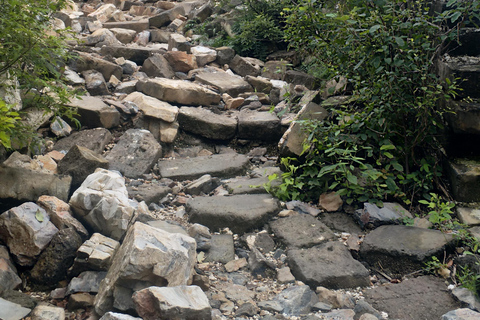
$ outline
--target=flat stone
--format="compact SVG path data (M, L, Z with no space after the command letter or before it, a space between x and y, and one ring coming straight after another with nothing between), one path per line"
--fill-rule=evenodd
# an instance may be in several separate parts
M255 63L256 61L248 58L242 57L238 55L234 55L236 56L230 61L230 68L237 74L243 77L248 76L246 75L257 76L260 74L262 65Z
M13 303L4 299L0 298L0 319L15 320L21 320L31 312L31 309L26 308L19 305L15 303Z
M172 319L179 319L192 320L196 319L203 320L211 320L211 307L207 297L200 287L196 286L178 286L176 287L151 287L135 292L132 298L135 304L138 314L145 320Z
M277 281L282 284L287 283L293 283L295 282L295 278L292 274L289 267L282 267L284 268L280 268L277 273Z
M209 175L208 174L203 176L198 179L193 181L185 187L186 194L187 193L193 195L208 194L211 192L220 185L220 180L217 178L213 178Z
M301 201L295 200L286 203L286 208L290 210L293 210L299 213L304 214L308 214L314 217L318 216L320 214L320 210L309 204Z
M102 320L143 320L140 318L131 316L126 314L111 312L107 312L99 319Z
M378 262L385 269L394 273L405 274L424 268L424 263L434 256L443 257L444 250L453 240L452 236L439 231L399 225L389 225L379 227L368 234L366 236L360 250L360 256L372 266L378 267Z
M95 70L101 73L105 79L110 79L113 74L117 79L121 79L123 72L122 67L116 64L100 58L90 54L81 52L77 52L78 55L77 59L72 59L69 64L71 68L75 71L80 73L84 71Z
M220 140L229 140L234 137L237 129L237 119L226 115L216 114L207 109L188 107L181 107L179 112L178 119L181 128L185 131L199 135L209 139Z
M182 286L188 283L193 275L196 258L196 244L194 238L177 233L169 233L142 223L136 222L128 231L123 242L114 259L105 279L100 286L99 292L95 299L95 310L100 316L114 308L125 311L132 311L133 303L131 297L134 292L152 286Z
M198 67L196 60L194 55L187 53L183 51L169 51L164 54L164 58L168 61L174 72L180 72L187 73L191 70L199 68Z
M200 46L196 46L191 48L191 53L195 55L196 60L199 67L202 67L211 62L215 61L217 56L217 52L213 49L207 48L209 47Z
M288 70L285 72L285 76L284 81L296 85L302 85L306 87L311 90L316 88L317 86L318 88L317 79L313 76L304 72L293 70Z
M171 9L165 11L159 14L149 18L149 22L150 28L153 27L160 28L166 26L180 15L184 16L185 14L185 8L182 6L176 6Z
M353 258L347 248L341 242L329 242L307 249L289 249L287 253L287 261L296 279L304 282L312 287L321 286L334 289L362 287L370 285L369 275L369 271L358 261Z
M107 271L111 264L112 257L120 245L119 241L106 237L99 233L94 233L89 240L85 241L77 251L75 261L70 274L76 276L82 272L90 270L95 271Z
M398 203L384 203L384 205L381 209L374 204L364 203L364 208L356 211L353 215L359 225L363 228L372 228L372 229L381 225L390 224L398 224L405 218L409 218L413 219L413 216Z
M462 302L465 305L470 309L477 311L480 311L480 301L478 297L473 292L466 288L462 287L457 287L452 290L452 293L458 301Z
M93 306L94 302L94 296L88 293L75 293L71 295L70 296L68 300L67 308L69 311L73 311L79 309L85 309L90 308Z
M253 90L249 83L245 81L242 77L237 76L233 76L225 72L216 72L214 73L200 73L195 77L195 81L214 87L222 93L226 93L233 97L237 96L241 93Z
M86 96L81 97L72 99L68 106L78 108L79 120L83 125L91 128L102 127L108 129L119 125L120 121L120 113L112 106L107 105L100 99L96 97Z
M30 315L32 320L64 320L65 318L65 310L62 308L49 305L37 305Z
M103 128L96 128L94 129L84 130L72 133L70 136L61 139L56 142L54 146L54 150L62 151L66 154L72 146L76 145L87 148L97 154L101 154L104 150L106 145L110 142L113 137L107 129Z
M126 101L130 101L136 104L137 106L146 116L165 121L170 123L175 121L177 117L179 109L175 106L173 106L168 103L149 96L143 94L139 92L133 92L123 99Z
M216 197L199 197L191 199L187 204L186 208L190 222L203 224L211 229L220 229L228 227L234 232L241 234L248 230L262 226L272 216L281 211L277 200L268 195L236 195L234 196L224 197L220 196Z
M112 29L117 28L133 30L137 32L138 33L143 31L149 29L149 22L146 18L142 20L122 21L110 22L106 22L102 24L103 28Z
M137 84L137 89L146 94L167 102L185 105L207 105L218 104L222 97L218 94L197 84L186 81L161 78L156 79L140 80Z
M41 252L45 249L58 230L53 224L44 209L31 202L26 202L5 212L0 215L0 239L6 244L16 263L22 266L33 266Z
M77 277L72 278L67 288L66 294L68 295L79 292L97 293L99 290L100 282L106 277L107 271L84 271Z
M230 194L263 194L267 193L267 192L264 186L265 184L270 183L268 177L260 177L258 178L237 178L231 179L224 183L226 188ZM275 180L270 184L273 186L277 186L281 183L279 180Z
M290 248L294 247L299 248L308 248L334 239L334 234L328 227L317 219L309 215L300 214L298 215L292 216L272 221L269 224L272 231L279 240Z
M456 201L465 202L480 202L480 172L479 168L480 164L476 161L465 159L456 159L448 162L448 168L449 178L452 185L452 192Z
M480 225L480 211L479 209L460 207L458 207L456 211L459 219L461 223L471 226L476 226Z
M117 143L106 157L109 162L109 169L119 171L125 176L131 178L137 178L144 174L148 173L153 166L162 155L162 147L148 130L138 129L129 129L122 135Z
M233 154L219 154L208 156L202 156L184 159L164 160L158 161L158 172L162 178L169 178L175 180L193 180L199 178L205 174L209 174L214 177L225 178L244 174L249 164L248 157L241 154L231 153Z
M177 233L182 234L187 236L189 235L185 228L178 224L172 221L154 220L150 220L152 221L147 221L146 224L155 228L157 228L170 233Z
M312 291L308 286L305 285L301 286L294 286L284 290L279 294L275 297L273 301L278 303L282 308L281 314L282 313L289 316L297 316L310 313L311 309L318 301L318 299L314 291Z
M443 315L442 314L441 320L475 320L480 318L480 313L467 308L462 308L454 310L448 312Z
M234 245L233 236L228 234L221 234L219 235L212 235L210 242L211 245L205 257L205 261L210 262L220 262L225 264L231 261L235 258L235 252Z
M268 112L259 112L246 109L242 110L238 116L238 131L237 136L241 139L270 141L277 140L282 136L280 119L275 114Z
M133 198L139 202L144 201L148 206L152 203L159 203L161 199L165 197L167 194L172 192L172 188L166 186L154 181L150 183L144 183L138 186L133 187L131 186L127 186L129 197Z
M227 272L232 273L230 272L235 272L247 266L248 264L246 258L242 258L238 259L232 260L225 264L225 268Z
M103 25L104 28L110 29L110 30L121 43L125 44L129 43L133 41L137 32L134 30L126 28L118 27L113 27L113 28L108 26L108 22L107 24L106 22L107 26ZM122 22L113 22L114 24L117 23L124 23ZM142 29L141 31L137 31L139 32L143 31Z
M109 55L115 58L120 58L122 57L126 59L134 62L139 65L143 65L144 61L148 58L155 53L162 53L159 49L154 48L138 47L140 46L135 47L117 46L103 46L101 49L101 54L105 56Z
M169 79L173 78L175 74L172 68L168 62L163 55L159 54L155 54L144 61L142 68L142 71L146 73L150 77L158 77L169 78Z
M398 284L389 284L371 289L365 289L363 293L367 302L376 309L388 313L389 318L396 319L414 320L419 319L440 319L443 314L449 311L460 307L460 303L456 302L451 295L446 289L446 285L443 279L431 276L421 276L421 277L405 280Z

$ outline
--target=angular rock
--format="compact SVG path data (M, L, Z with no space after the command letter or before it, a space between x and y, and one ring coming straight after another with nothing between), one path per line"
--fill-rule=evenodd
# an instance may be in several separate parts
M71 133L72 129L70 125L62 119L60 117L56 117L50 124L50 128L53 134L58 137L63 137L67 136Z
M379 263L387 270L393 273L404 274L423 268L425 262L429 260L432 256L443 257L443 252L453 239L451 235L445 234L440 231L399 225L388 225L379 227L366 236L361 246L360 253L363 260L367 261L370 265L375 266Z
M105 79L101 73L97 71L93 70L89 70L82 72L83 77L85 78L87 91L93 96L102 95L106 95L110 94L110 92L107 87L107 85Z
M27 201L35 201L41 196L46 194L54 196L65 201L68 199L72 178L69 176L61 176L53 174L45 173L22 168L8 167L0 164L0 193L0 198L9 198Z
M152 181L152 183L145 183L135 187L127 186L128 193L130 197L138 201L139 202L144 201L148 205L152 203L159 203L161 199L163 199L167 194L172 192L172 188L161 184L157 182Z
M85 44L87 45L100 47L104 45L121 45L121 43L116 37L113 32L105 28L101 28L92 33L92 34L88 35L85 40Z
M179 110L177 106L173 106L168 103L149 96L143 94L139 92L133 92L123 99L125 101L129 101L134 102L137 106L146 116L165 121L170 123L175 121L177 117Z
M31 312L31 309L26 308L21 306L18 304L8 301L4 299L0 298L0 319L17 320L21 320Z
M149 131L140 129L129 129L122 135L120 139L107 156L106 158L109 162L109 170L117 170L127 177L132 178L137 178L144 174L148 173L149 171L162 155L162 150L161 146Z
M287 253L287 261L296 279L302 281L312 287L321 286L334 289L347 288L351 288L368 286L370 283L368 270L358 261L353 258L347 248L341 242L328 242L317 246L306 249L289 249Z
M248 75L253 76L257 76L260 74L262 65L257 64L251 59L242 57L238 55L236 55L230 62L230 66L233 71L237 74L243 77L247 76Z
M212 237L208 228L200 224L194 224L189 227L188 231L188 235L192 237L196 240L197 246L197 250L208 250L211 246L211 237Z
M30 316L32 320L64 320L65 318L65 310L62 308L49 305L37 305L33 311L32 312Z
M121 239L125 233L129 224L133 218L134 210L128 198L128 193L125 185L124 178L117 173L103 169L97 169L95 173L89 175L79 188L75 191L71 198L69 203L72 209L93 231L98 232L117 240Z
M438 59L438 73L442 80L447 78L451 80L458 78L463 79L468 79L468 81L461 81L458 85L460 90L458 96L460 98L464 98L468 97L475 98L480 98L479 92L480 88L478 84L480 79L480 58L472 56L460 57L451 57L447 56L442 59Z
M211 139L218 140L229 140L233 138L237 129L237 119L226 115L215 114L209 110L201 108L181 107L179 112L178 121L183 130Z
M446 285L443 279L431 276L423 276L405 280L398 284L389 284L370 289L365 289L363 293L367 302L376 309L388 313L390 319L409 319L413 320L420 319L439 319L445 313L449 311L460 307L460 303L454 301L453 297L446 289Z
M297 316L310 313L310 311L314 304L318 302L318 299L315 293L308 286L304 285L302 286L294 286L284 290L279 294L275 297L273 301L279 304L282 308L281 313L285 314L289 316Z
M197 63L199 67L202 67L211 62L215 61L215 60L217 56L217 52L213 49L208 48L203 46L196 46L191 48L191 52L196 58Z
M72 176L72 190L76 190L81 185L88 175L94 173L97 168L101 168L108 169L109 164L108 160L88 149L77 145L70 148L70 149L66 155L58 164L58 173Z
M172 33L173 32L163 29L152 29L150 30L151 36L151 42L168 43L170 36Z
M150 28L154 27L159 28L166 26L180 15L184 16L185 14L185 8L182 6L176 6L173 8L165 11L155 16L149 18L149 22Z
M302 214L308 214L314 217L318 216L320 214L320 210L319 210L311 205L301 201L295 200L286 203L286 208L290 210L293 210Z
M77 59L72 59L69 65L73 70L77 72L81 72L89 70L96 70L101 73L105 79L110 79L112 75L113 75L119 79L121 79L123 71L121 67L116 64L94 56L90 54L86 53L79 52Z
M123 58L134 62L139 65L143 65L144 61L152 55L152 54L161 52L161 50L157 48L153 48L136 46L103 46L100 51L102 55L107 56L105 55L110 55L115 58Z
M72 146L76 145L87 148L97 154L101 154L104 150L107 144L111 141L112 137L111 133L107 129L103 128L96 128L72 133L71 135L65 138L59 140L54 146L54 150L62 151L66 154Z
M170 233L136 222L129 230L118 252L115 256L105 280L101 283L100 290L95 299L95 311L101 315L115 308L122 310L127 310L132 306L130 297L123 302L119 300L123 296L117 293L124 291L126 297L136 291L152 286L172 286L187 285L193 275L193 269L196 257L196 245L194 239L178 233Z
M66 228L59 231L54 235L49 244L39 257L38 260L30 273L30 278L33 284L39 288L46 289L50 289L55 288L58 282L66 279L68 269L73 263L77 249L82 245L82 239L75 229Z
M248 157L241 154L231 153L233 154L219 154L208 156L199 156L194 158L167 160L160 160L158 163L158 172L162 178L169 178L175 180L194 180L206 174L221 178L226 178L244 174L249 163Z
M120 121L120 114L115 108L104 103L101 99L95 97L85 96L80 97L72 99L68 106L78 108L79 120L83 126L87 126L91 128L102 127L108 129L119 125Z
M230 64L230 63L235 56L235 51L233 48L229 47L218 47L217 49L216 47L217 55L216 62L221 66L223 66L225 64Z
M455 159L448 162L449 179L451 183L453 195L456 201L465 202L476 202L480 201L480 192L479 188L480 183L479 164L475 161L467 159Z
M158 77L169 78L169 79L173 78L175 74L172 68L168 62L163 55L155 54L144 61L142 68L142 71L146 73L150 77Z
M267 193L267 192L264 186L269 183L268 177L261 177L259 178L253 178L249 179L245 178L236 178L228 180L224 184L226 188L230 194L258 194ZM272 186L276 186L280 185L280 180L273 180L271 183Z
M268 112L258 112L245 109L238 114L238 130L237 137L241 139L273 141L278 140L282 136L280 119L275 114Z
M141 20L123 21L111 22L107 22L103 23L103 27L109 29L118 29L116 28L127 29L132 30L138 33L143 31L149 29L149 22L146 18ZM119 38L116 33L117 39L118 39L123 42L120 38ZM111 31L115 33L113 30Z
M85 241L77 251L71 273L72 275L76 276L82 272L87 270L98 271L106 271L109 269L114 254L120 245L118 241L112 239L104 236L99 233L94 233L89 240Z
M195 56L187 53L183 51L169 51L164 54L164 57L172 67L173 71L187 73L191 70L199 68L198 67Z
M287 70L285 73L285 77L283 80L289 83L296 85L302 85L306 87L311 90L315 89L319 85L316 83L316 79L315 77L304 72L292 70Z
M235 258L235 253L233 236L229 234L221 234L219 235L212 235L210 241L210 247L205 257L205 261L210 262L216 262L227 263Z
M288 63L287 61L267 61L264 68L262 69L261 76L267 78L275 80L284 80L286 71L287 71Z
M138 81L139 80L132 80L134 81L123 82L116 87L115 89L115 93L123 93L128 94L132 93L136 91L136 85Z
M169 102L187 105L207 105L218 104L221 99L220 95L197 84L180 80L162 79L156 79L142 80L137 83L137 90L161 100Z
M209 175L207 174L194 181L193 181L185 187L185 191L189 194L194 195L200 195L201 193L208 194L212 191L219 186L220 182L218 178L213 178Z
M477 296L473 292L466 288L462 287L457 287L452 290L452 295L454 295L457 300L461 302L465 305L470 309L477 311L480 311L480 301Z
M453 310L443 314L441 320L472 320L479 319L480 317L480 313L467 308L461 308L459 309Z
M75 293L71 295L70 295L67 306L68 311L74 311L78 309L91 309L93 306L94 300L94 296L88 293Z
M413 216L398 203L384 203L384 207L380 208L373 204L368 203L364 203L364 208L356 211L353 216L359 225L363 228L372 228L372 229L381 225L390 224L398 224L405 218L413 218Z
M19 206L11 209L5 212L0 215L0 239L6 244L16 263L22 266L33 266L43 249L45 249L58 230L50 221L48 214L42 208L31 202L26 202Z
M75 293L81 292L94 293L98 293L98 291L100 286L100 282L106 277L107 272L103 271L84 271L77 277L72 278L67 288L66 295L69 295Z
M225 72L218 72L208 73L207 72L198 74L195 78L195 81L214 87L221 93L226 93L233 97L237 96L241 93L247 92L252 90L252 87L242 78L238 76L231 75Z
M183 35L176 33L170 33L168 41L168 51L172 51L176 49L177 51L181 51L186 53L190 53L191 51L191 45L188 41Z
M125 314L111 312L107 312L99 319L102 320L142 320L141 318L135 317Z
M202 224L214 230L228 227L235 233L241 234L248 230L261 226L272 216L280 211L279 204L277 200L268 195L237 195L228 197L199 197L191 199L187 204L186 209L189 216L189 221Z
M309 215L300 214L272 221L269 223L270 227L277 238L288 247L305 248L311 247L334 239L334 233L324 224L315 218Z
M269 79L261 77L257 77L247 76L245 78L248 83L255 89L255 92L261 92L267 94L269 94L273 87L273 86Z
M0 246L0 296L3 296L4 291L17 289L22 283L22 281L18 275L17 276L17 271L13 263L10 258L7 248L4 246Z
M211 308L207 297L203 291L197 286L180 286L176 287L151 287L135 292L132 298L135 304L138 314L145 320L177 319L194 320L208 320L212 319L211 314Z
M295 278L291 272L289 267L284 267L280 269L279 268L277 275L277 281L282 284L287 283L293 283L295 282Z
M126 44L132 42L137 32L134 30L127 28L123 28L117 27L119 28L109 28L110 30L114 35L121 43ZM113 22L116 23L123 23L121 22ZM107 26L104 25L104 27L108 28ZM139 31L140 32L144 30Z

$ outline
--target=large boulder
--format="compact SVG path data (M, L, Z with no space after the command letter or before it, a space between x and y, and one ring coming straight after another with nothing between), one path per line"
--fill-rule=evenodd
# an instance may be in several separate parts
M124 178L119 174L115 172L102 169L97 169L95 173L89 175L79 188L75 191L71 198L69 203L74 213L80 217L93 231L101 233L116 240L120 240L124 235L133 217L135 209L129 200Z
M252 91L252 87L241 77L229 74L225 72L222 71L218 72L208 72L200 73L195 77L195 81L204 84L211 86L218 89L222 93L226 93L233 97L237 96L241 93Z
M95 299L95 310L100 316L114 308L123 311L133 311L134 307L131 296L136 291L153 286L178 286L190 284L193 274L196 257L196 243L193 238L179 233L171 233L137 222L128 231L122 244L115 256L105 279L101 284L98 294Z
M237 135L239 139L261 140L268 141L277 141L282 136L280 119L275 114L268 112L259 112L246 109L242 110L238 116L238 131Z
M152 118L162 120L170 123L175 121L177 117L178 111L178 107L170 105L170 104L164 101L161 101L153 97L143 94L140 92L133 92L123 99L126 101L130 101L134 103L142 111L144 115Z
M20 278L17 273L17 269L15 267L6 247L0 245L0 297L6 290L14 290L18 288L22 284L22 280Z
M103 128L96 128L94 129L84 130L72 133L71 135L62 139L58 140L54 146L54 150L61 151L66 153L75 145L81 146L86 148L97 154L101 154L104 150L107 144L112 140L113 136L107 129Z
M41 252L45 249L58 230L50 221L48 214L42 208L31 202L27 202L17 207L11 209L5 212L0 215L0 239L6 244L16 263L22 266L32 266L36 261Z
M122 135L120 139L107 156L106 158L109 162L109 168L112 170L118 170L125 176L131 178L137 178L144 174L148 173L153 166L162 155L162 147L149 131L141 129L129 129Z
M142 68L142 71L146 73L148 76L153 77L173 78L175 74L172 68L168 62L163 55L159 54L155 54L144 61Z
M203 291L197 286L179 286L177 287L151 287L135 292L132 298L135 304L138 314L145 320L166 320L171 319L200 320L208 320L212 319L211 312L211 307L207 297Z
M107 271L111 265L113 257L120 244L119 242L113 239L106 237L99 233L95 233L78 248L72 269L70 274L75 276L84 271L90 270L97 271Z
M228 140L234 138L237 128L237 118L221 114L216 114L207 109L187 107L181 107L179 113L178 120L181 127L184 131L190 132L210 139L219 140Z
M79 120L83 126L86 126L91 128L102 127L108 129L119 125L120 121L120 114L114 106L110 106L103 102L100 98L88 96L84 96L72 99L68 106L71 107L77 108L79 117Z
M137 90L161 100L173 103L188 105L207 105L218 104L221 99L220 95L197 84L186 81L159 78L155 79L142 80L137 83Z
M103 74L104 79L110 79L112 75L119 79L123 78L122 77L123 72L122 67L116 64L92 55L87 53L77 52L78 55L76 59L72 59L70 63L70 67L77 72L81 72L89 70L96 70Z
M213 197L197 197L188 201L186 209L189 216L189 221L193 223L198 223L206 226L212 229L218 230L226 227L230 228L233 232L241 234L249 230L260 227L271 217L280 211L279 201L269 195L259 195L238 195L226 197L219 196Z

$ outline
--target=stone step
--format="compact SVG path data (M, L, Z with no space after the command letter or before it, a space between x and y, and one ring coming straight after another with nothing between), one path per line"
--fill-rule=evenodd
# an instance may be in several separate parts
M448 166L448 170L449 178L453 195L456 201L465 202L480 202L480 161L462 158L449 161Z
M160 160L157 165L158 169L157 170L162 178L169 178L175 180L193 180L199 178L205 174L209 174L213 177L225 178L229 178L244 174L249 164L249 159L245 155L233 153L221 154L182 159Z
M462 90L457 91L458 98L480 98L480 57L469 56L455 57L446 56L438 62L438 73L441 79L448 79L452 81L455 79L461 79L457 85Z

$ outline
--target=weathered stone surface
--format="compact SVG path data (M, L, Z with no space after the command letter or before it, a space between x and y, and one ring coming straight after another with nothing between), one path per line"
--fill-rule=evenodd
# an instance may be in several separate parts
M126 44L132 42L137 32L136 31L131 29L118 27L113 27L115 28L109 28L110 30L121 43ZM117 23L124 23L122 22L113 22L114 24ZM104 25L105 28L108 28L108 23L107 26Z
M89 240L85 241L80 247L77 252L72 269L71 274L75 276L86 270L99 271L107 271L111 265L112 257L120 245L120 243L113 239L106 237L99 233L94 233Z
M252 89L248 82L247 82L240 77L239 76L231 75L225 72L206 72L198 74L195 78L195 81L217 88L221 93L226 93L233 97L237 96L241 93L251 91Z
M170 123L175 121L177 117L179 110L177 106L173 106L168 103L146 95L139 92L133 92L123 99L125 101L129 101L134 102L137 106L146 116L165 121Z
M152 203L159 203L161 199L165 197L167 194L172 192L172 188L161 184L157 182L152 181L151 183L145 183L135 187L131 186L127 186L128 193L130 197L138 201L139 202L144 201L148 205Z
M172 68L176 72L180 72L187 73L191 70L199 68L198 67L195 56L187 53L183 51L169 51L164 54L165 59L168 61Z
M103 23L103 27L109 29L118 29L116 28L127 29L132 30L137 32L141 32L148 29L149 27L149 23L147 19L141 19L143 20L122 21L111 22L107 22ZM117 39L118 39L123 42L118 36L116 33ZM116 32L112 30L112 32L114 32L115 33Z
M321 286L334 289L345 288L350 288L368 286L370 283L368 270L358 261L353 258L347 248L341 242L328 242L318 246L306 249L289 249L287 253L289 265L296 279L304 282L312 287Z
M240 154L233 153L229 154L219 154L208 156L201 156L193 158L169 160L160 160L158 163L158 170L161 177L177 180L191 180L196 179L206 174L221 178L226 178L238 175L242 175L246 170L249 163L248 157Z
M137 222L129 229L121 246L112 263L105 280L101 283L100 290L95 299L95 311L101 315L109 311L114 307L120 310L127 310L132 307L131 296L133 292L152 286L172 286L187 285L191 279L196 256L196 244L193 238L177 233L171 233ZM126 298L122 303L121 298ZM125 294L121 295L122 289Z
M246 76L245 78L248 83L254 88L255 92L261 92L267 94L269 94L273 87L273 86L269 79L262 77L258 77Z
M100 319L101 320L143 320L140 318L131 316L126 314L110 312L106 312Z
M54 146L54 150L62 151L66 153L75 145L87 148L97 154L101 154L104 150L106 145L111 141L112 137L111 133L107 129L103 128L96 128L72 133L71 135L65 138L59 140Z
M227 263L235 258L235 253L233 236L228 234L221 234L219 235L212 235L210 241L210 247L205 257L205 261L210 262L216 262Z
M261 177L259 178L250 178L252 179L244 178L236 178L226 181L224 185L230 194L257 194L268 193L265 189L264 185L268 183L269 181L268 177ZM271 184L272 186L276 186L280 185L280 180L273 180Z
M480 225L480 211L479 209L460 207L458 207L456 211L460 222L470 226L476 226Z
M477 311L480 311L480 301L477 296L473 292L466 288L462 287L457 287L452 290L452 295L459 301L470 309ZM476 271L471 271L474 272Z
M100 286L100 282L106 277L107 271L86 271L82 273L77 277L73 277L68 286L66 291L66 295L68 295L79 292L97 293Z
M460 304L454 300L450 293L446 289L446 284L442 279L431 276L422 276L417 278L405 280L398 284L389 284L371 289L364 289L365 300L376 309L388 313L389 318L396 319L414 320L421 319L439 319L445 313L453 309L459 308Z
M292 155L299 156L303 151L303 141L307 138L307 134L302 125L296 121L308 119L322 121L327 115L325 108L312 101L317 101L318 92L313 91L304 95L299 103L301 108L294 120L290 125L287 131L283 135L279 143L279 148L281 155L286 156Z
M17 276L17 271L13 263L10 258L8 251L6 247L0 245L0 297L4 292L4 291L17 289L22 283L22 281L18 275Z
M111 30L105 28L101 28L97 30L96 30L91 34L86 37L85 41L85 45L94 46L100 47L104 45L121 45L121 42L119 41Z
M175 74L172 68L168 62L163 55L155 54L144 61L142 68L142 71L146 73L148 76L153 77L173 78Z
M311 247L333 239L335 234L324 224L310 215L300 214L298 215L292 216L272 221L269 223L270 227L277 238L287 246L290 248L295 247L300 248L304 247L305 248Z
M438 59L438 70L439 76L443 79L447 78L451 80L457 78L464 79L468 79L468 81L461 81L458 85L461 90L459 90L458 97L463 98L469 97L474 98L478 98L480 97L479 93L480 89L479 85L480 81L480 58L472 56L456 57L445 56L443 59Z
M279 305L281 309L280 312L289 316L298 316L304 314L308 314L315 303L317 303L318 299L315 293L308 286L304 285L302 286L294 286L284 290L274 298L273 302Z
M480 172L478 168L479 164L475 161L466 159L456 159L448 162L449 179L451 183L451 188L455 200L463 202L480 202Z
M66 155L58 164L58 173L72 176L72 190L76 190L86 178L86 177L94 172L98 168L108 169L109 164L108 160L88 149L77 145L76 145L71 148Z
M16 263L22 266L32 266L35 262L43 249L46 247L58 230L50 221L49 217L45 211L34 203L28 202L4 212L0 216L0 239L6 244Z
M282 136L280 119L275 114L268 112L259 112L246 109L242 109L238 116L238 131L237 135L239 139L262 140L271 141L278 140Z
M167 25L175 19L180 15L184 16L185 14L185 8L182 6L176 6L173 8L165 11L159 14L149 18L149 23L150 27L153 27L160 28Z
M275 80L284 80L286 71L287 71L288 62L286 61L267 61L264 68L262 69L261 76L267 78Z
M220 95L195 83L179 80L164 79L159 78L157 79L142 80L137 83L137 90L161 100L169 102L187 105L207 105L218 104L221 99Z
M376 267L379 262L385 269L394 273L405 274L422 268L425 262L433 256L437 256L441 257L446 247L452 240L452 236L445 234L439 231L399 225L382 226L374 230L366 236L364 241L361 246L360 253L361 257L371 265Z
M213 49L207 48L209 47L200 46L196 46L191 48L191 52L196 58L197 63L199 67L202 67L211 62L215 61L215 60L217 56L217 52Z
M230 62L230 66L233 71L237 74L243 77L244 77L248 75L254 76L258 76L260 73L263 66L256 64L254 60L236 55Z
M71 133L72 129L70 125L61 118L56 116L52 122L51 121L50 128L53 134L58 137L63 137L67 136Z
M78 108L79 120L83 126L87 126L91 128L102 127L108 129L119 125L120 121L120 114L115 108L104 103L101 99L95 97L85 96L80 97L72 99L68 106Z
M81 246L82 242L80 235L73 229L67 228L59 231L54 235L49 244L39 257L38 260L30 273L30 279L38 288L45 289L55 288L58 282L66 278L68 269L73 263L77 249Z
M381 225L392 224L398 224L405 218L413 218L413 216L398 203L384 203L384 205L381 209L374 204L364 203L364 208L356 211L353 216L359 225L363 228L372 228L372 229Z
M155 48L150 48L137 46L133 47L133 46L129 47L125 46L103 46L101 49L101 54L105 56L106 55L110 55L116 58L120 58L122 57L126 59L134 62L139 65L143 65L144 61L152 55L152 54L161 52L160 50Z
M89 309L93 307L94 300L94 296L88 293L75 293L71 295L70 295L67 306L68 311L74 311L78 309L85 309L89 308Z
M109 162L109 170L117 170L127 177L131 178L135 178L139 177L143 174L148 173L149 171L162 155L162 150L161 146L149 131L140 129L128 129L121 137L117 143L106 157Z
M208 227L204 226L200 224L194 224L189 227L188 231L188 235L192 237L196 240L198 250L208 250L211 246L211 235L209 230Z
M172 33L173 32L168 30L162 29L150 29L151 37L151 42L157 42L164 43L168 43L170 36Z
M462 308L454 310L448 312L443 315L442 314L441 320L475 320L480 318L480 313L467 308Z
M21 306L18 304L8 301L4 299L0 298L0 319L17 320L21 320L31 312L31 309L26 308Z
M287 283L293 283L295 282L295 278L291 272L289 267L282 267L284 268L280 268L277 273L277 281L282 284Z
M233 48L229 47L218 47L217 49L216 47L217 55L216 61L219 65L223 66L225 64L229 64L231 61L235 56L235 51Z
M135 304L138 314L145 320L177 319L194 320L208 320L212 319L211 314L211 308L207 297L203 291L197 286L179 286L175 287L151 287L135 292L132 298Z
M110 92L107 87L107 85L105 79L101 73L97 71L93 70L88 70L82 72L83 77L85 78L86 86L85 86L90 95L94 96L101 95L106 95L110 94Z
M302 85L306 87L311 90L315 89L315 87L318 87L315 77L304 72L292 70L286 70L284 80L289 83L296 85Z
M181 107L179 112L178 119L180 125L183 130L211 139L220 140L228 140L233 138L237 129L237 119L226 115L216 114L207 109L187 107Z
M181 34L177 33L170 33L168 40L168 51L172 51L176 49L178 51L182 51L186 53L190 53L191 45L189 41Z
M110 79L112 75L113 75L119 79L121 79L123 71L121 67L116 64L94 56L90 54L86 53L78 52L78 59L71 59L70 67L75 71L80 73L84 71L91 70L96 70L101 73L105 79Z
M186 209L189 216L189 221L202 224L212 229L219 229L229 227L233 232L241 234L248 230L261 226L272 216L280 211L278 200L275 199L268 195L238 195L227 197L198 197L190 200L187 204Z
M31 319L34 320L64 320L65 318L65 312L64 308L52 306L50 305L37 305L30 315Z
M208 194L220 185L220 182L218 178L213 178L209 175L207 174L194 181L193 181L185 187L185 191L189 194L193 195Z
M318 216L320 214L320 210L309 204L301 201L295 200L293 200L286 203L286 208L289 210L293 210L297 212L302 214L306 214L310 215L314 217Z
M66 201L69 195L72 178L69 176L62 176L40 172L22 168L8 167L0 164L0 193L0 198L10 198L19 200L36 201L41 195L51 195L63 200Z
M95 232L100 232L105 235L113 238L117 240L121 239L125 233L134 213L134 209L128 199L128 193L125 186L124 178L115 172L102 169L97 169L95 173L89 175L79 188L75 191L71 198L69 203L74 213L81 217Z

